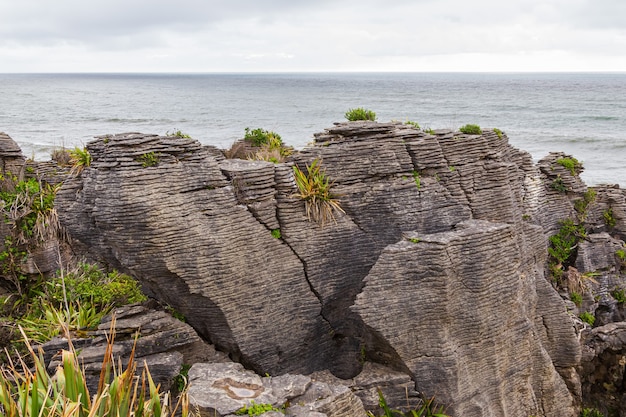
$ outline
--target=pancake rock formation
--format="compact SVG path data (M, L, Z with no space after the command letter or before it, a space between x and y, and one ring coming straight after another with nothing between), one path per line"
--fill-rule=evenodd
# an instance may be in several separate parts
M582 392L578 370L581 360L581 344L565 303L550 283L546 266L548 241L562 219L576 215L575 203L587 189L575 173L554 162L562 156L553 153L535 165L528 153L515 149L499 131L486 130L479 136L438 129L432 135L400 123L346 122L315 135L315 143L290 156L286 163L228 159L216 148L203 146L194 139L133 133L103 136L86 145L94 161L78 175L69 177L57 195L56 207L76 250L137 277L147 294L175 308L204 339L256 374L274 376L328 372L343 380L358 380L366 364L377 363L411 379L414 390L447 406L446 413L456 416L578 416ZM297 197L293 166L303 169L320 163L344 212L334 210L335 220L320 224L307 218L305 202ZM626 230L617 202L624 200L620 189L611 191L618 230ZM209 368L196 367L192 378L199 379ZM393 394L394 408L401 406L402 396Z

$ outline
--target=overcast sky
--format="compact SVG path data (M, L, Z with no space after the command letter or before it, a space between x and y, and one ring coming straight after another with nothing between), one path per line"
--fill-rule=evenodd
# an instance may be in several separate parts
M296 0L105 0L0 0L0 72L200 72L325 71L626 71L626 0Z

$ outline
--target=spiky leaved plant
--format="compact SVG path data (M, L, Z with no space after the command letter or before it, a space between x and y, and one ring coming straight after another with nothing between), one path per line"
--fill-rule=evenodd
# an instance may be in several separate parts
M77 353L70 341L68 350L61 351L61 363L52 377L47 373L42 350L36 353L23 333L29 353L35 365L30 369L22 359L17 363L11 362L0 370L0 409L5 417L103 417L107 416L130 417L173 417L178 410L182 417L190 417L187 389L183 391L174 407L170 407L169 394L165 395L160 393L146 365L140 376L136 375L137 367L134 357L134 346L125 371L120 364L116 365L113 355L115 320L113 319L101 370L97 392L92 396L87 387L84 369L80 367Z
M345 213L335 195L331 193L331 189L334 184L321 168L321 162L316 158L310 165L306 165L306 173L297 166L293 165L294 178L299 192L295 196L305 201L306 214L309 221L314 221L323 226L330 221L336 222L334 215L334 211Z

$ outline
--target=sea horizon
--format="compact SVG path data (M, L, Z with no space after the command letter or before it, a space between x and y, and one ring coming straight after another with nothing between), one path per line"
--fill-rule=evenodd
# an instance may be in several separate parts
M313 135L343 120L343 115L349 108L366 107L377 113L379 121L415 121L425 128L457 128L468 123L504 130L513 146L529 152L536 161L551 152L565 152L583 161L586 169L581 176L588 184L617 183L626 186L626 170L620 157L626 153L626 72L482 72L469 71L447 72L348 71L272 72L259 71L216 72L46 72L0 73L0 130L8 134L21 146L25 155L47 160L52 150L61 147L83 146L95 136L135 131L159 134L181 130L203 143L225 149L243 136L245 127L276 131L288 145L300 148L311 142Z

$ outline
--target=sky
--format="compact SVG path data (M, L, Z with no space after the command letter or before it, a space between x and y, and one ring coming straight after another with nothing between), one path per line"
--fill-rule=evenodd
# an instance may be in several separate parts
M626 71L626 0L620 0L320 0L105 0L0 0L0 72L209 72L420 71L470 72L579 71Z

